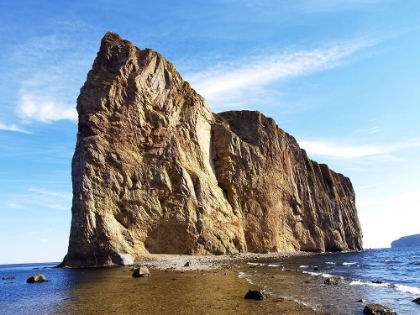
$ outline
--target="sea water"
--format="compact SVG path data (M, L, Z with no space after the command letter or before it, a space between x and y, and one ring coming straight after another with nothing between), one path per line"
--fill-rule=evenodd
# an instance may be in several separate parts
M307 305L318 311L333 314L363 314L363 308L368 303L378 303L394 309L399 314L420 314L420 306L411 300L420 297L420 246L411 248L381 249L374 249L359 252L297 256L284 259L272 259L265 261L250 261L242 271L241 275L253 283L262 285L267 292L275 296L287 298ZM338 281L340 285L328 285L324 283L328 277Z
M420 247L392 249L376 249L353 253L319 254L264 260L263 258L242 264L240 268L240 275L256 285L263 287L268 294L273 297L289 299L308 306L322 314L363 314L363 308L368 303L379 303L394 309L399 314L420 314L420 306L411 301L420 296ZM42 264L0 265L0 280L0 294L0 314L82 314L133 313L141 314L140 310L146 311L139 289L144 288L149 292L149 297L156 298L156 304L150 303L147 314L152 314L164 299L174 299L172 291L185 291L189 285L191 290L206 290L206 286L193 276L183 284L181 276L177 281L168 280L163 273L160 281L158 273L146 281L133 281L129 268L69 269L52 268L59 263L44 263ZM26 279L38 273L44 274L50 281L46 283L30 284L26 283ZM337 279L341 285L327 285L323 282L328 278ZM172 305L182 314L180 307L186 303ZM170 288L176 284L179 288Z
M65 299L65 294L74 284L74 270L65 269L51 268L58 265L58 263L17 264L0 265L0 314L47 314L51 313L56 309L56 305ZM27 278L40 273L44 274L47 279L55 279L47 283L31 284L26 283Z

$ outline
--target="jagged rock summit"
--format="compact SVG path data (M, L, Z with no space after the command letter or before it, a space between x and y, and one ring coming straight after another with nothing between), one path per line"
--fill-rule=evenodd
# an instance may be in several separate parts
M203 97L198 94L184 81L171 63L158 53L150 49L141 50L114 33L108 32L102 40L100 49L77 101L79 121L76 147L72 162L73 199L71 228L68 251L61 266L74 267L127 265L139 262L150 253L187 254L221 254L247 252L300 251L338 251L362 248L362 236L355 203L355 194L349 179L330 170L327 166L310 160L293 137L281 130L273 120L256 111L236 111L213 114Z

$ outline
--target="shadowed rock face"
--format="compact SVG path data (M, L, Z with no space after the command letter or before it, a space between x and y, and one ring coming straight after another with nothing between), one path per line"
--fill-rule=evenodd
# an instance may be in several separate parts
M255 111L226 112L216 115L211 112L204 98L197 94L180 76L172 64L158 53L149 49L141 50L113 33L107 33L102 41L100 49L78 99L79 128L75 153L72 162L73 199L71 229L68 252L61 265L71 267L125 265L135 263L151 253L194 254L220 254L244 252L291 251L335 251L362 248L362 237L355 204L355 194L349 179L332 171L326 166L310 160L295 139L277 127L274 121Z

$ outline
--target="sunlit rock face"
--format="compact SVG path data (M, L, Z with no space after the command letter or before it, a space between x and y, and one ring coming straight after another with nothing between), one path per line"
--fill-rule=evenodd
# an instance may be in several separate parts
M293 137L278 128L273 120L256 111L238 111L213 114L203 97L198 94L184 81L171 63L158 53L150 49L142 50L110 31L102 40L100 49L77 101L79 120L76 149L72 161L73 200L71 229L68 251L62 265L71 267L127 265L141 261L150 253L185 254L222 254L246 252L291 251L336 251L362 248L362 236L355 203L355 194L349 179L330 170L327 166L310 160Z

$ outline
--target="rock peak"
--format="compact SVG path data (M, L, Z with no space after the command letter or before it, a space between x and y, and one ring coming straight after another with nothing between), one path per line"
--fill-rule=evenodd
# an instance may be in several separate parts
M79 119L77 143L72 162L72 179L73 189L72 218L68 252L62 265L72 267L126 265L139 262L150 253L189 254L222 254L246 252L305 251L336 251L362 248L362 237L355 204L355 194L349 179L309 159L294 138L279 128L273 120L256 111L235 111L213 114L204 99L179 75L174 66L161 55L150 49L141 50L115 33L108 32L102 40L100 49L77 101Z

